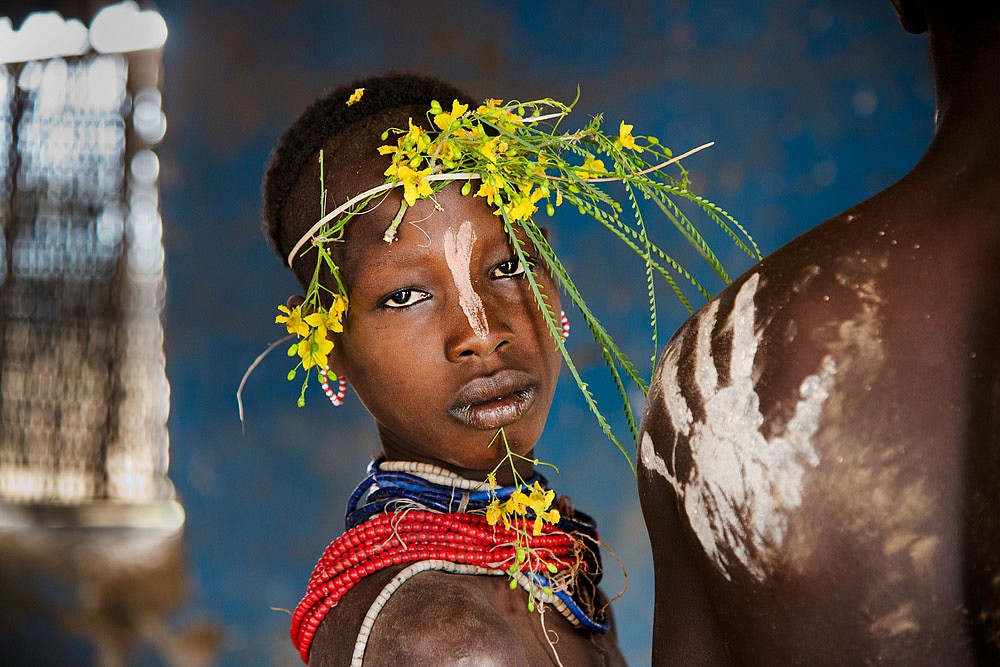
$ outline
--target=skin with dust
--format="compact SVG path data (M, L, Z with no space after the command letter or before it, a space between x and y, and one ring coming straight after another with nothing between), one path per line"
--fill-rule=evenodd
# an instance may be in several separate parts
M471 256L476 237L470 221L463 221L456 235L453 229L448 229L445 234L444 243L445 258L454 280L459 296L459 303L474 333L482 339L489 335L488 323L482 301L472 284L471 277Z
M754 299L759 276L749 278L740 290L724 330L733 339L728 365L730 380L722 386L712 351L712 337L717 325L718 302L712 302L697 318L694 377L698 395L694 399L699 417L697 421L678 381L677 354L664 356L659 373L661 395L676 434L686 437L692 461L688 474L682 479L670 473L665 462L656 454L650 434L644 432L640 444L640 457L645 468L665 478L673 487L681 500L691 526L707 554L728 580L733 567L741 567L759 581L768 575L770 561L785 539L789 516L802 502L803 479L807 471L821 463L811 440L816 433L837 371L836 362L828 356L816 372L802 380L793 414L781 432L766 438L762 432L764 421L753 379L754 362L762 333L754 331ZM677 472L676 443L671 468Z
M968 648L963 617L951 611L961 604L962 522L954 496L964 461L947 448L959 441L962 412L952 406L962 393L948 390L966 376L959 368L942 375L940 336L950 331L925 315L929 305L920 301L902 324L892 321L893 305L912 302L885 298L889 257L870 250L825 257L826 269L809 261L774 276L756 271L702 309L678 330L661 357L639 440L640 484L656 550L684 548L700 572L677 572L676 560L662 559L657 576L658 595L678 610L673 618L661 613L661 626L676 634L690 615L691 601L676 591L680 577L700 577L720 610L712 622L724 626L722 637L769 647L766 655L812 656L800 664L862 664L829 647L850 645L851 656L887 655L901 658L886 664L960 664ZM927 396L924 417L912 407ZM794 664L777 659L744 664ZM933 383L922 377L937 372Z

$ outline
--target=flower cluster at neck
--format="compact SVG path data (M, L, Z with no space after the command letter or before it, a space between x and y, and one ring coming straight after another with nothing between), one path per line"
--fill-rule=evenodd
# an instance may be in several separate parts
M546 465L559 472L553 464L531 459L512 451L503 428L500 428L490 443L490 447L499 439L502 443L505 451L499 463L486 477L491 499L485 510L488 525L495 526L502 522L505 530L513 532L515 557L506 570L510 579L511 589L516 588L518 573L526 567L539 571L548 570L551 574L556 572L555 565L548 560L545 554L532 547L532 537L541 535L545 524L557 525L562 517L558 509L551 508L556 492L542 487L537 479L529 486L517 469L515 458L536 465ZM505 465L509 465L513 476L513 493L503 501L496 495L497 485L496 473ZM533 584L529 584L528 609L534 611L534 598ZM551 594L551 590L545 589L544 593Z

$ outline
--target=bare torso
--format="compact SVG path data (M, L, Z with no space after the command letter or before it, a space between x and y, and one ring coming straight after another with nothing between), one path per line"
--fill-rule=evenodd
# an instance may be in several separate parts
M657 585L654 664L908 664L961 665L1000 659L1000 186L994 161L979 166L918 168L898 185L797 239L747 273L684 325L666 347L649 398L639 442L640 494L653 546Z

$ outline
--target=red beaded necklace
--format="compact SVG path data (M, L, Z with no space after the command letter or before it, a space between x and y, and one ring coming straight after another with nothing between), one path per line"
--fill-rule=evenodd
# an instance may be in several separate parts
M418 510L382 513L349 530L330 544L317 564L310 579L306 594L294 612L290 632L303 660L307 662L311 643L319 626L329 611L361 579L387 567L423 561L431 561L470 565L489 571L506 571L517 559L514 528L527 535L530 551L540 557L526 559L517 566L519 571L552 574L578 568L586 571L587 564L581 553L586 548L581 539L550 524L545 524L540 535L532 535L531 522L508 529L499 525L490 527L484 515L463 513L441 513Z

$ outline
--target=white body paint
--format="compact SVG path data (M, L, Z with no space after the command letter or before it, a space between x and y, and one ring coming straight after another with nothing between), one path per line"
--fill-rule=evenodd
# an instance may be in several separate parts
M474 333L481 338L485 338L489 333L489 327L482 300L472 285L471 276L471 255L476 238L471 221L463 221L457 234L450 227L444 234L444 249L446 261L451 272L458 292L460 305Z
M803 479L807 471L820 463L811 440L818 430L824 406L838 369L832 357L826 357L817 373L803 379L794 412L782 432L767 439L760 430L764 420L754 386L753 367L761 335L754 330L755 315L754 300L760 276L754 275L740 288L727 327L733 338L729 385L719 387L719 373L711 353L712 334L716 325L718 302L712 302L697 318L694 381L703 400L704 420L695 422L678 380L679 345L669 349L662 360L659 375L661 396L678 438L686 439L692 456L691 472L686 479L679 479L669 471L676 471L676 441L670 467L658 456L648 433L642 435L639 454L646 469L665 478L675 489L682 502L690 524L707 554L728 580L734 567L741 566L756 580L764 581L777 549L782 546L788 527L788 517L802 502Z

